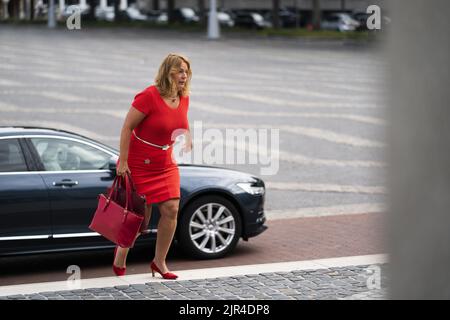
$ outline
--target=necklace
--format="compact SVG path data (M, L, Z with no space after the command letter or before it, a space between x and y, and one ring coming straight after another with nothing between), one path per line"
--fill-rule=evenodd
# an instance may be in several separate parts
M174 97L171 97L169 98L172 103L173 103L177 100L178 96Z

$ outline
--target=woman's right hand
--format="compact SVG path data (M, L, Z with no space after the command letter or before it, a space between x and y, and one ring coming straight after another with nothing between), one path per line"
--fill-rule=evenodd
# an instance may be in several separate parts
M122 176L126 174L126 173L131 174L131 172L128 166L128 165L127 161L119 161L119 163L117 167L116 172L118 176Z

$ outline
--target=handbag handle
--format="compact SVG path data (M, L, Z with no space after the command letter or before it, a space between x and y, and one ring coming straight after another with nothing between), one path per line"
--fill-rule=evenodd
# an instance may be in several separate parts
M120 176L116 176L116 178L115 178L111 187L109 193L107 197L108 201L109 202L114 192L115 194L117 191L119 180L121 180L121 178Z
M124 216L122 222L123 223L125 222L129 212L128 208L130 201L132 204L132 198L131 200L132 194L131 196L131 191L132 185L131 187L132 180L131 182L131 178L128 174L124 176L125 184L125 190L126 194L125 199L126 197L126 202L124 210Z
M124 176L125 184L126 197L126 201L125 210L128 210L128 206L131 201L132 204L132 200L131 189L132 187L130 183L130 178L128 174Z
M124 176L116 176L110 189L105 206L103 209L104 211L109 204L112 198L112 197L116 195L118 191L119 183L121 183L125 188L125 201L124 216L124 220L125 220L129 210L133 210L133 208L131 208L133 202L132 199L132 191L136 191L136 189L131 177L129 173L128 173Z
M130 186L132 191L136 191L136 188L131 176L132 175L128 172L127 171L126 176L129 180Z

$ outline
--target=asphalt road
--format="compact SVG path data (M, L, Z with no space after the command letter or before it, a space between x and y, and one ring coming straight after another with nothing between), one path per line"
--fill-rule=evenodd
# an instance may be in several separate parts
M126 113L135 94L151 84L161 61L168 52L178 52L190 57L193 73L189 116L191 128L197 128L200 135L194 135L196 152L201 152L203 162L192 162L217 165L249 172L262 177L267 183L266 209L270 219L282 214L295 218L325 214L367 213L383 211L385 199L385 180L386 158L385 132L387 128L385 92L384 86L386 73L382 55L377 47L343 42L320 42L283 39L229 36L219 41L208 41L204 34L166 32L137 29L86 29L70 31L64 29L48 30L44 27L0 26L0 125L46 126L74 131L118 148L120 130ZM245 146L247 158L244 164L226 163L224 156L220 163L210 163L206 147L210 143L211 129L218 129L225 141L229 129L241 129L258 134L258 139ZM259 137L267 134L270 162L265 162L257 147L265 141ZM222 145L218 142L225 154L230 151L229 141ZM258 156L256 163L250 163L250 154ZM273 168L271 174L264 174L262 168Z
M279 210L361 204L378 204L384 202L386 113L383 84L385 73L381 54L377 48L329 42L322 43L277 39L226 38L220 41L208 41L203 34L164 32L136 29L83 29L76 31L61 29L48 31L45 27L18 27L2 26L0 37L0 125L38 125L72 130L118 148L121 126L135 94L152 83L160 63L168 52L179 52L188 56L192 63L193 74L189 116L191 128L197 128L200 134L194 137L198 144L194 146L198 154L191 153L190 160L196 163L208 163L208 139L213 133L207 129L217 128L225 141L228 130L242 129L266 136L269 155L272 159L269 166L261 153L257 154L256 163L251 164L248 152L244 164L227 163L226 154L230 149L220 145L224 155L216 157L217 162L212 164L250 172L262 177L268 184L266 210ZM246 146L247 150L253 150L265 141L259 138ZM279 140L274 135L275 129L279 129ZM263 174L263 168L271 172L267 175ZM277 149L274 141L280 142Z

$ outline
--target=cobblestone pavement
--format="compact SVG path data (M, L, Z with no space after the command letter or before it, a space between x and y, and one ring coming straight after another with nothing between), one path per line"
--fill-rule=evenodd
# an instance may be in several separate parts
M179 281L170 281L132 285L67 291L43 292L37 294L0 297L1 300L324 300L361 300L365 299L378 300L387 299L387 264L342 267L314 270L308 270L285 272L265 273L232 277Z

